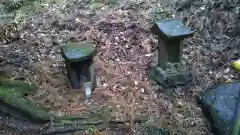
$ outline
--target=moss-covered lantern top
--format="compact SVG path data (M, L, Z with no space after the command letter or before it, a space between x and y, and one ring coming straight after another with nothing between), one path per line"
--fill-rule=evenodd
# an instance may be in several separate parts
M77 62L82 61L88 59L90 59L96 55L96 50L95 45L88 41L79 42L75 42L69 41L63 45L62 48L63 57L66 59L64 60L68 60L72 62Z
M175 20L167 20L155 22L155 23L152 29L153 32L158 35L165 38L166 39L182 39L193 35L195 31L191 30L191 29L186 27L181 20L173 19Z

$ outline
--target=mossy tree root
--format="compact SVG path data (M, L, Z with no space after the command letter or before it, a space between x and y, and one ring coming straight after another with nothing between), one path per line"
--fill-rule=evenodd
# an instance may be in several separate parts
M10 124L9 127L17 129L22 129L39 132L42 132L42 134L48 134L74 131L78 131L83 132L87 130L93 126L98 130L106 128L110 126L117 125L125 125L125 121L117 121L114 116L110 117L112 110L107 107L103 107L99 109L95 109L94 111L91 111L87 114L67 116L57 116L53 114L48 113L48 110L31 102L24 98L24 94L29 94L34 91L37 87L22 82L9 79L0 79L0 99L5 105L5 112L13 116L14 117L10 117L17 120L8 122L9 119L4 120L7 122L4 124ZM145 116L137 116L135 122L142 122L147 121L148 118ZM23 121L19 120L22 117L16 116L16 112L21 112L25 114L24 116L30 116ZM0 103L0 110L4 110L2 105ZM30 121L34 121L37 123L30 123ZM11 122L15 122L12 125Z

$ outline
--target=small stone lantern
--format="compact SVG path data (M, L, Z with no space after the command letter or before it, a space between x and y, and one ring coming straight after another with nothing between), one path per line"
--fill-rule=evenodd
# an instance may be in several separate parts
M181 20L164 20L166 21L162 21L156 22L152 28L153 33L157 35L158 35L158 40L159 44L158 51L158 61L156 66L152 67L151 71L151 75L157 82L161 84L165 87L169 87L171 86L184 84L187 82L191 81L190 78L190 73L186 68L181 62L183 47L183 40L188 37L193 36L193 35L195 31L191 30L190 29L185 27Z
M93 62L93 58L96 54L96 50L94 45L88 41L78 42L73 42L69 41L61 48L62 50L62 54L65 60L65 62L67 73L69 84L72 90L79 90L84 89L85 95L85 96L89 97L96 86L96 78L94 66Z

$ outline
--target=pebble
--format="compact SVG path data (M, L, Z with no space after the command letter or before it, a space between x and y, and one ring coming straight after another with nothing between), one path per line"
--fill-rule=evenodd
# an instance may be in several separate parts
M144 88L139 89L141 90L141 93L144 93L145 92Z

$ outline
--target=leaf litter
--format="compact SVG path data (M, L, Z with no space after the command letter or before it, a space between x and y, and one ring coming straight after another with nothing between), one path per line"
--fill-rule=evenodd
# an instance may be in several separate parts
M230 81L239 78L235 71L230 68L231 62L239 57L239 51L238 46L240 42L239 37L239 3L233 0L225 1L192 1L189 5L184 7L181 11L176 11L178 5L173 1L160 1L162 2L142 0L143 1L120 1L118 6L101 5L101 9L93 9L89 8L85 1L71 1L64 4L62 11L51 9L32 17L17 34L16 40L1 43L1 67L5 73L12 74L16 79L20 79L36 83L39 87L38 91L33 95L29 96L29 100L36 102L54 111L57 115L77 114L87 110L87 109L101 106L107 103L115 110L115 115L120 119L134 119L135 114L144 114L159 127L165 127L170 129L173 134L202 135L207 135L211 134L209 124L203 116L201 110L196 104L195 99L197 95L214 83ZM192 68L194 76L194 85L174 88L170 90L163 88L150 79L148 70L149 64L155 61L156 56L157 38L148 30L154 20L165 18L173 18L179 17L189 26L196 28L198 32L191 38L185 40L184 59ZM63 60L60 53L61 42L68 39L79 40L92 40L97 44L98 55L94 58L97 72L97 82L98 86L94 92L91 101L84 102L82 92L73 92L68 89ZM130 126L132 130L133 134L137 134L137 126L131 123ZM4 68L5 65L9 65L13 68Z

